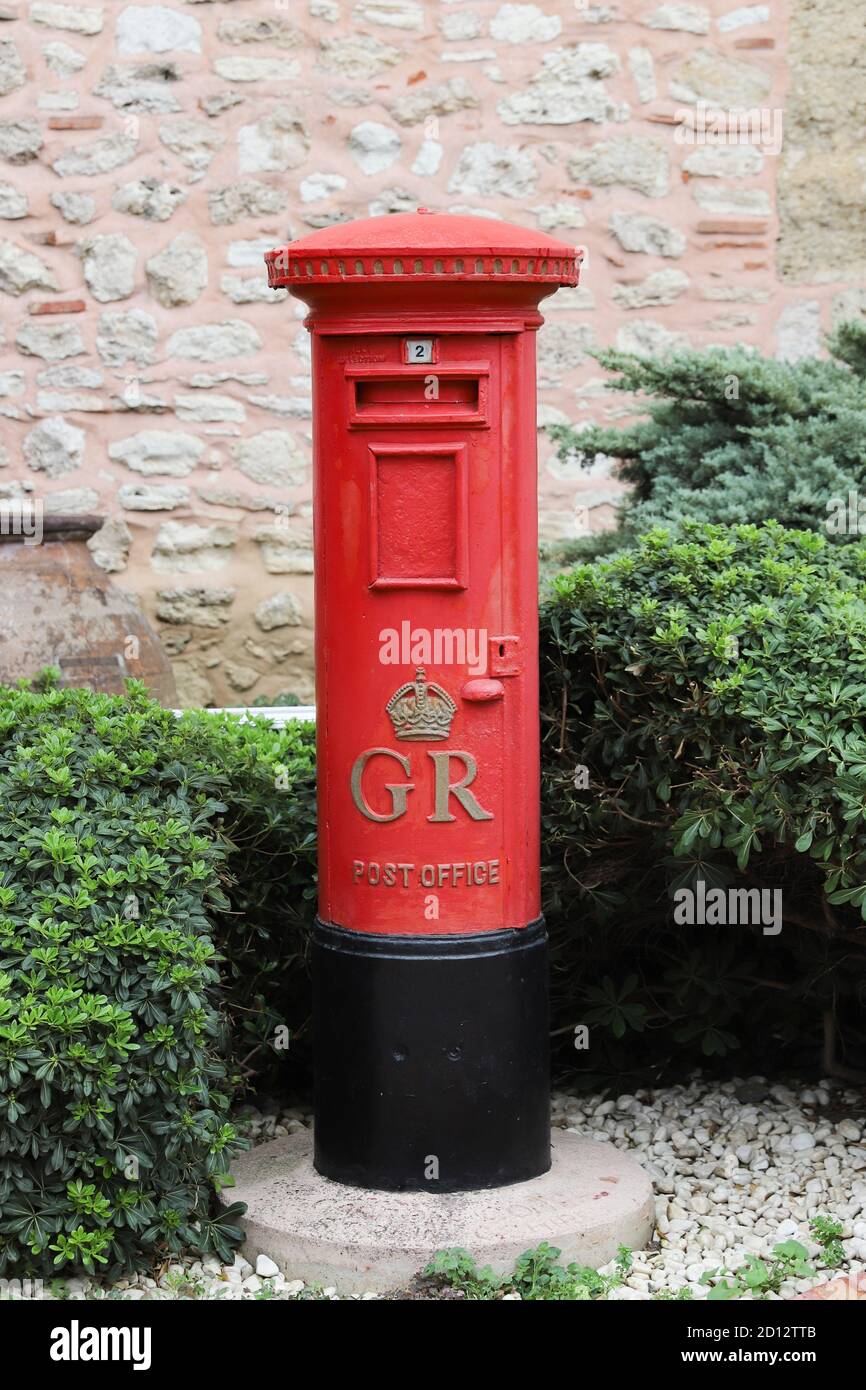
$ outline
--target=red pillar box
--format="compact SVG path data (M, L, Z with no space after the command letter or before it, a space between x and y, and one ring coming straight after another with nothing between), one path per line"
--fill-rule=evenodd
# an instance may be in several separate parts
M561 285L577 284L579 261L573 248L528 230L487 219L421 212L332 226L266 255L270 282L305 300L313 340L319 855L319 912L314 941L316 1101L315 1166L321 1174L360 1187L446 1191L498 1186L540 1175L550 1164L546 939L539 896L539 723L537 669L537 512L535 340L541 300Z

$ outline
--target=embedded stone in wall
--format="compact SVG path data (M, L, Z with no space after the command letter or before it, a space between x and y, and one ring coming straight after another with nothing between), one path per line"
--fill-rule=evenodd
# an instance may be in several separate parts
M557 384L564 376L584 360L587 350L595 345L595 335L593 327L587 324L558 323L547 321L538 332L538 365L539 379L546 384Z
M639 103L647 103L655 100L657 95L657 87L656 83L653 57L649 49L643 46L633 46L628 51L628 65L635 83Z
M188 386L200 389L207 389L232 381L247 385L266 385L269 379L267 374L254 372L240 373L228 371L210 373L204 372L193 373L188 379Z
M167 344L167 356L211 362L251 355L259 351L262 346L261 338L252 325L242 320L228 320L220 323L180 329L172 335Z
M342 175L332 174L315 171L300 182L299 189L301 201L305 203L316 201L329 197L345 188L348 182Z
M229 266L240 268L254 267L261 271L263 267L264 256L274 245L273 237L257 238L259 239L234 241L229 244L226 260Z
M295 532L282 525L259 528L253 537L260 548L265 569L270 573L313 574L312 538L308 531Z
M751 5L737 8L719 17L716 22L719 30L726 33L742 27L766 23L770 20L771 12L769 6L763 5Z
M173 571L182 573L223 568L229 559L229 553L236 543L238 536L237 527L220 523L209 525L168 521L161 526L156 536L151 557L151 566L158 571Z
M206 708L215 704L215 698L212 684L198 666L186 660L172 661L172 670L178 695L179 708ZM203 0L186 0L187 3L201 3Z
M128 67L114 65L107 68L94 90L94 95L109 101L118 109L131 113L173 113L182 110L178 95L172 87L180 82L180 72L173 63L146 63Z
M112 196L112 206L115 210L152 221L167 221L178 207L184 203L188 196L187 191L177 185L151 177L145 177L120 186Z
M305 34L283 17L262 15L248 18L227 18L220 21L217 33L220 41L234 45L257 43L265 44L270 48L293 49L300 47L305 43Z
M530 210L536 217L539 227L549 233L554 233L560 229L567 229L571 230L583 227L586 222L585 215L576 202L568 201L560 201L555 203L532 206Z
M111 171L134 159L138 152L138 142L135 137L124 132L114 132L89 143L65 150L54 159L52 167L60 177L94 177Z
M124 463L128 468L145 476L160 475L179 477L188 476L200 462L204 451L204 444L199 438L184 432L172 430L144 430L108 445L108 455L112 461Z
M305 162L310 148L310 139L303 117L294 106L285 103L276 107L268 114L252 124L241 127L238 131L238 164L240 173L273 172L284 172L298 167Z
M61 40L44 44L42 51L48 68L57 75L64 78L72 76L86 65L86 57Z
M32 118L22 117L20 118L0 118L0 159L15 165L27 163L36 158L44 143L40 124Z
M671 268L653 272L642 281L636 284L619 283L613 286L612 293L613 301L628 311L671 304L689 288L689 278L684 272Z
M85 350L81 332L76 323L51 323L25 322L20 325L16 332L15 342L18 349L25 355L39 357L49 361L56 361L83 353Z
M243 692L251 689L257 682L261 673L255 669L244 664L227 661L224 666L225 677L232 689Z
M731 57L715 48L700 48L690 55L672 70L669 82L670 94L674 99L691 103L704 102L732 110L764 105L771 89L771 77L765 69L755 64Z
M444 148L439 142L432 140L425 140L420 147L417 155L411 167L413 173L426 178L433 177L438 172L444 152Z
M621 185L652 197L663 197L669 190L669 160L666 148L657 141L634 136L630 136L601 142L580 151L568 161L567 172L575 182L600 186Z
M866 278L866 224L864 220L863 73L866 68L866 38L862 4L855 0L793 0L790 7L789 56L791 68L784 117L784 153L778 171L778 199L780 231L776 263L779 276L790 282L821 284L833 279L849 282Z
M370 23L417 33L424 31L424 13L423 6L415 0L359 0L352 12L352 19L360 24Z
M53 270L32 253L8 240L0 240L0 292L17 297L28 290L37 289L56 291L60 290L60 284Z
M282 429L269 429L232 443L230 452L238 470L254 482L267 485L297 487L304 486L310 479L310 462L294 434Z
M156 615L161 621L174 625L187 625L215 630L230 621L232 606L236 596L236 590L232 588L181 587L156 591Z
M43 472L50 479L78 469L84 460L85 438L84 431L72 425L61 416L45 418L31 429L25 437L22 448L24 457L31 469Z
M615 101L610 95L602 80L620 72L620 59L607 45L596 43L580 43L569 47L557 49L545 55L542 68L531 78L529 86L502 99L496 107L500 117L507 124L545 124L558 125L589 121L598 122L627 120L629 115L629 104Z
M301 605L295 594L290 591L282 591L262 600L256 608L253 617L260 630L267 632L286 626L300 626L303 622L303 615Z
M245 97L241 94L230 90L223 90L206 97L200 98L198 104L200 109L210 118L215 118L245 101Z
M450 42L456 42L472 40L480 35L483 29L483 22L481 16L475 11L458 10L454 13L446 13L437 20L438 27L444 38Z
M208 205L211 224L218 226L232 224L245 218L260 217L284 211L287 205L287 195L284 189L250 178L237 183L212 189L208 194Z
M192 304L198 299L208 283L208 259L206 247L200 237L193 231L181 233L158 253L147 261L145 266L148 288L155 299L166 308Z
M25 378L23 372L13 371L0 372L0 398L7 398L22 395L25 388Z
M261 409L283 416L301 419L310 419L312 415L312 402L310 396L283 397L272 395L259 396L250 394L249 399L250 403L257 406Z
M100 302L112 302L130 297L135 289L135 275L137 252L132 242L121 234L105 234L92 237L78 244L77 252L83 264L85 279L94 298Z
M157 4L150 3L142 6L129 6L118 14L116 22L116 44L118 52L125 54L144 52L160 53L174 51L201 53L201 25L194 16Z
M703 210L718 215L729 215L764 218L769 217L772 213L772 207L768 193L764 189L734 186L723 186L716 184L695 184L692 188L692 194L695 200Z
M234 82L291 81L299 77L301 72L301 65L295 59L281 58L253 57L233 55L217 58L214 62L214 71L225 80Z
M26 70L21 60L20 55L14 42L10 40L0 39L0 96L6 95L14 90L23 86L26 80Z
M646 26L654 29L679 31L702 35L708 33L710 26L710 14L704 7L684 4L664 4L644 16L641 21Z
M445 82L417 87L393 101L389 107L392 117L401 125L410 126L424 122L434 116L445 116L461 110L478 108L480 102L464 78L456 77Z
M781 314L776 326L777 349L776 356L779 360L794 362L806 358L819 356L821 352L821 316L819 301L795 300L787 304Z
M831 319L833 327L847 319L858 318L866 314L866 288L849 287L834 295L831 307Z
M96 199L88 193L77 193L54 192L50 198L51 204L58 210L65 221L74 225L87 225L96 217Z
M28 201L25 193L10 184L0 183L0 218L8 220L18 220L28 215Z
M40 92L37 98L37 105L40 110L59 112L69 112L77 109L79 105L79 98L77 92L51 91Z
M50 28L70 31L86 35L94 35L101 32L103 25L103 12L101 8L97 8L48 3L32 3L29 8L28 17L30 23Z
M480 142L465 147L448 187L448 192L494 197L520 198L530 196L535 192L538 172L532 152L517 145L502 146L491 142Z
M337 73L349 78L363 80L372 78L382 73L400 61L403 55L399 49L369 34L360 32L332 38L326 37L321 40L318 64L325 71Z
M376 122L366 121L355 126L350 133L347 141L349 152L363 174L370 176L379 173L390 167L400 156L402 145L399 135L393 129Z
M188 168L201 176L208 168L218 150L225 144L225 134L212 126L185 115L170 118L160 123L158 132L160 141Z
M234 486L221 484L204 486L197 488L197 494L200 499L210 505L238 508L255 512L266 511L278 511L285 515L289 514L292 508L286 501L241 491Z
M768 289L735 284L707 284L700 288L701 298L708 301L765 303L770 299L771 293Z
M157 326L152 316L142 310L134 309L127 312L117 311L107 311L100 316L97 327L96 346L101 359L107 366L122 366L126 365L147 366L156 360Z
M98 494L95 490L87 488L80 488L52 492L43 498L43 505L46 515L77 515L89 513L93 513L98 509L100 500Z
M339 86L335 86L328 90L326 97L332 106L345 107L373 106L375 99L369 89Z
M284 289L272 289L269 285L266 277L246 277L224 274L220 280L220 290L235 304L265 303L270 304L280 303L288 297L288 291Z
M86 542L95 562L100 568L109 573L120 572L126 569L132 541L132 536L125 522L119 518L108 518L99 531Z
M87 394L78 394L62 391L39 391L36 397L36 408L38 412L52 413L69 412L104 412L106 408L103 399Z
M396 186L382 189L378 196L368 203L368 216L381 216L399 212L414 211L418 205L417 199L406 189L400 186Z
M190 500L190 489L184 485L166 485L134 483L121 486L118 490L118 499L124 508L135 511L150 511L171 510L188 504Z
M492 19L490 26L491 37L497 41L521 45L534 42L547 42L555 38L561 33L562 22L558 15L545 12L534 4L503 4Z
M649 254L675 258L681 256L686 248L686 238L682 232L659 219L644 214L624 212L616 212L611 215L608 228L626 252Z
M545 306L547 312L565 312L590 310L595 308L595 297L592 291L584 285L573 287L560 288Z
M175 395L174 408L177 419L184 423L203 422L242 423L246 420L246 411L243 403L225 395L196 393L188 395L184 394Z
M670 330L651 320L635 320L622 326L618 331L616 341L617 348L625 352L649 356L661 356L689 346L687 334Z
M683 169L690 174L704 177L731 178L744 177L759 174L763 167L763 155L760 150L750 145L740 145L714 146L706 145L697 148L687 155L683 162Z

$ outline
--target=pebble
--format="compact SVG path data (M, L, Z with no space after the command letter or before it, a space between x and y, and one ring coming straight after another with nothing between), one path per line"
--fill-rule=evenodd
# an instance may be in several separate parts
M688 1288L696 1301L706 1299L709 1289L699 1281L706 1270L735 1270L750 1255L770 1256L775 1244L794 1238L806 1245L816 1267L820 1250L807 1225L816 1215L841 1221L846 1262L839 1273L866 1266L866 1173L866 1153L862 1152L863 1106L861 1093L834 1081L795 1088L752 1077L717 1083L694 1078L683 1084L617 1096L554 1094L553 1123L632 1151L655 1182L657 1223L653 1247L635 1254L624 1282L608 1291L610 1301L642 1300ZM148 1274L126 1275L112 1285L98 1278L74 1277L63 1282L74 1300L112 1297L119 1300L216 1299L235 1301L267 1296L284 1301L313 1293L330 1301L341 1298L336 1287L315 1291L301 1279L285 1279L276 1261L264 1251L251 1263L239 1251L227 1265L214 1256L172 1260L160 1284ZM309 1108L269 1106L265 1113L247 1104L238 1117L253 1143L311 1127ZM820 1267L814 1275L784 1282L781 1297L788 1300L831 1277ZM821 1111L832 1104L834 1115L847 1108L853 1113L831 1121ZM376 1301L381 1295L371 1290L351 1296L358 1301ZM615 1261L604 1270L616 1273Z

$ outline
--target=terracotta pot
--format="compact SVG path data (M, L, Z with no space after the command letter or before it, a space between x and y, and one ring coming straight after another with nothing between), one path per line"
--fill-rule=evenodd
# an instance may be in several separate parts
M143 681L157 700L170 707L177 706L177 694L170 664L150 624L131 594L115 587L106 573L97 566L85 542L100 528L103 518L96 516L59 516L43 518L41 544L28 543L15 526L0 528L0 684L33 676L46 666L60 667L62 685L85 686L102 692L123 694L127 676Z

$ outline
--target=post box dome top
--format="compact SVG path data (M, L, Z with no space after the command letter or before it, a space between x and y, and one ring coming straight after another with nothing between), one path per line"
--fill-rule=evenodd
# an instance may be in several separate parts
M426 281L490 279L501 282L525 282L564 286L577 286L581 256L572 246L527 228L483 217L433 213L422 208L414 212L389 215L332 225L265 254L271 288L366 281Z

